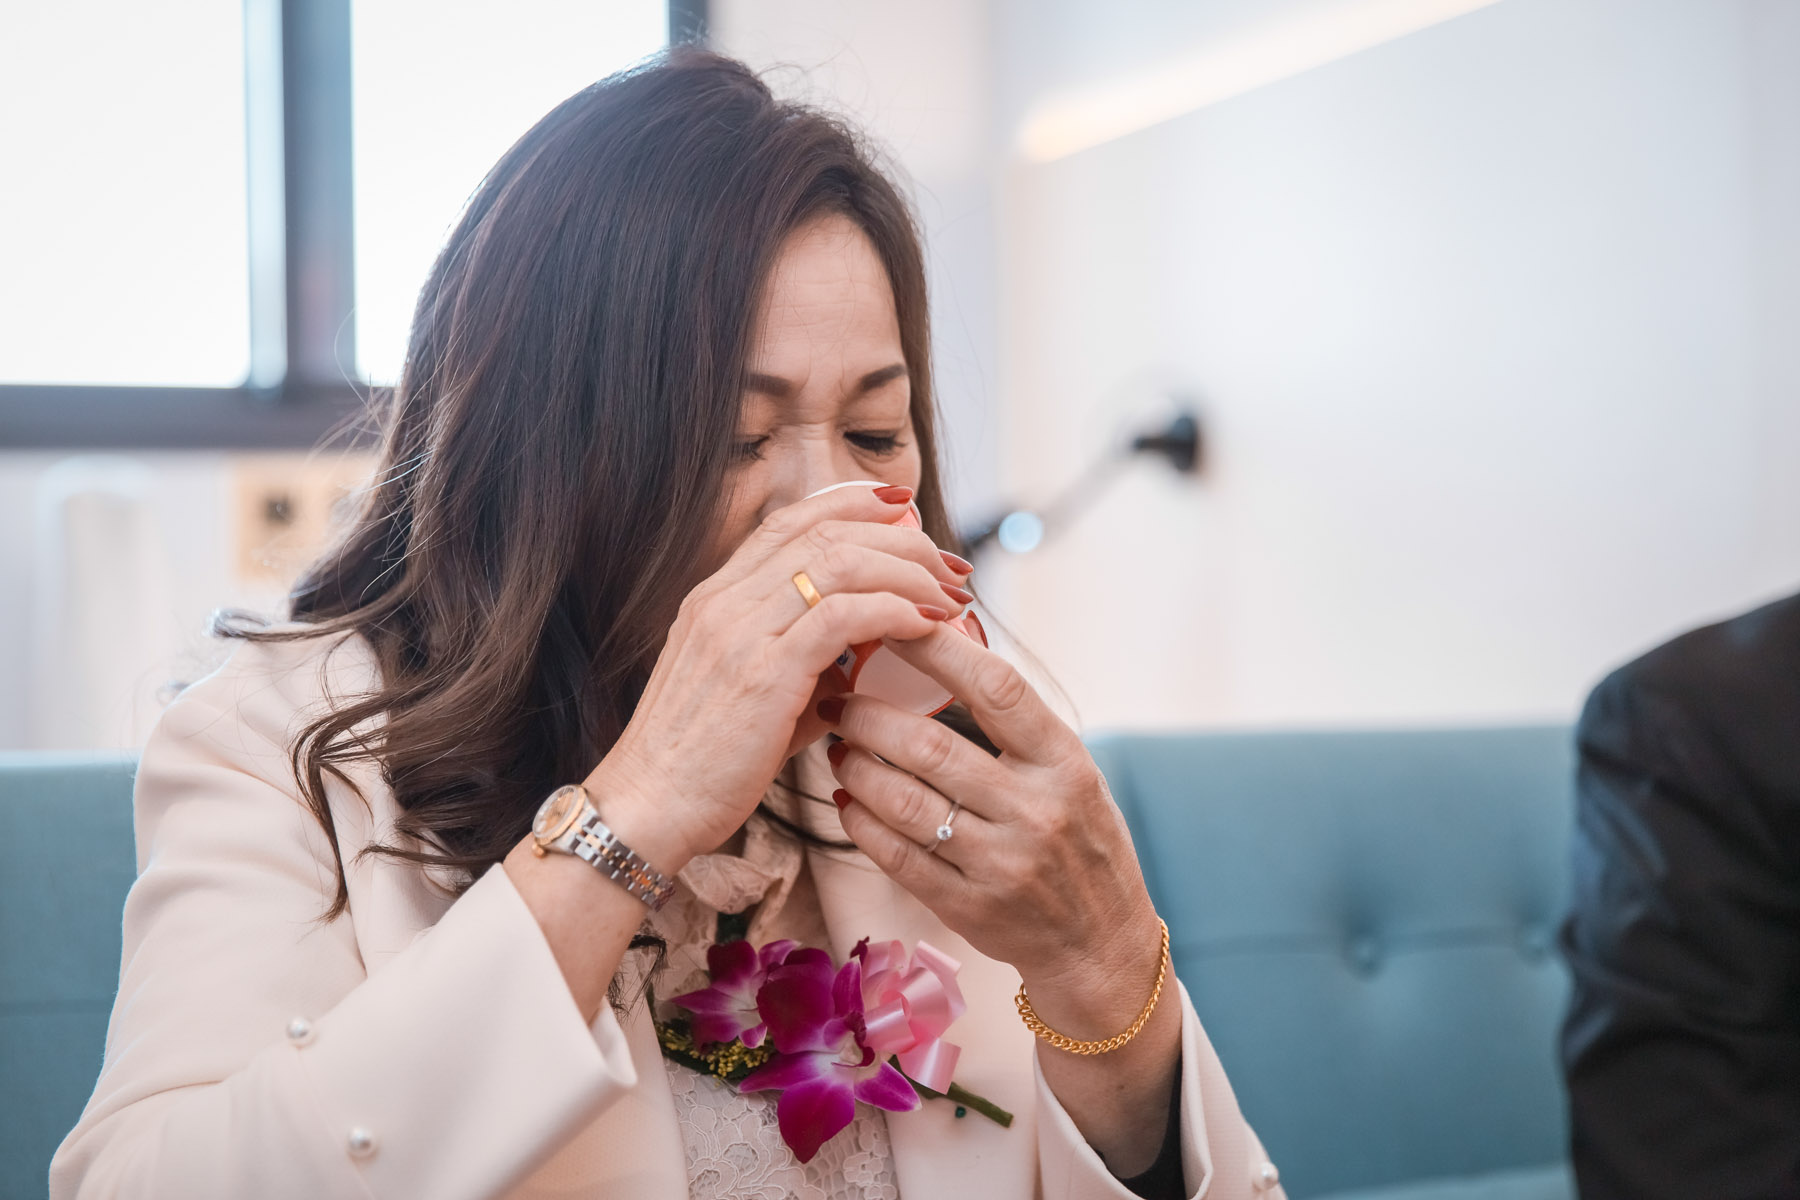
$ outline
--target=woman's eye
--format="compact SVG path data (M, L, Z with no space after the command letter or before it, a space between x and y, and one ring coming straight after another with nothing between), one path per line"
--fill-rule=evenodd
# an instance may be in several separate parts
M762 457L763 448L769 439L765 436L758 438L739 440L736 445L737 457L741 460L756 460Z
M901 446L898 434L892 433L879 434L875 433L851 433L846 435L853 445L866 452L879 456L885 456L896 452Z

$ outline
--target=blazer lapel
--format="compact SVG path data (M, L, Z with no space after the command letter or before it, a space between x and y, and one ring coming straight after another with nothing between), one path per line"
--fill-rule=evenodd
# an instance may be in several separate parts
M954 1081L1015 1114L1011 1128L1004 1128L972 1111L960 1119L948 1100L928 1100L916 1112L893 1115L888 1124L901 1196L917 1198L980 1193L985 1200L1027 1200L1034 1195L1037 1166L1033 1040L1010 1002L1020 978L1010 966L985 957L948 929L922 902L879 871L865 856L808 848L808 860L834 955L841 963L860 938L899 939L909 951L922 938L963 964L957 980L969 1007L946 1036L962 1048L954 1073ZM818 743L796 758L797 782L804 793L826 797L835 786ZM819 836L836 840L845 837L834 807L802 802L788 814Z

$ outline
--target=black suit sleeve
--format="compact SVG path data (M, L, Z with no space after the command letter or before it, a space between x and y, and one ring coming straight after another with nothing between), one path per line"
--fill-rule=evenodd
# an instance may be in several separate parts
M1180 1110L1182 1074L1181 1062L1178 1056L1161 1145L1153 1163L1138 1175L1120 1179L1121 1184L1135 1194L1148 1200L1182 1200L1187 1194L1181 1157Z
M1644 686L1626 668L1596 689L1581 722L1572 910L1562 936L1575 987L1560 1046L1571 1102L1573 1163L1583 1200L1744 1200L1800 1197L1800 904L1795 900L1794 855L1761 797L1697 695L1684 701Z

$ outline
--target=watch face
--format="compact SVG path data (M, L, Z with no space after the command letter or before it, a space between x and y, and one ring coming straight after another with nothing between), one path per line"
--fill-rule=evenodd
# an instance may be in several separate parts
M546 842L559 836L567 830L579 816L584 806L585 795L579 786L570 785L559 788L548 797L539 810L533 826L533 834L539 842Z

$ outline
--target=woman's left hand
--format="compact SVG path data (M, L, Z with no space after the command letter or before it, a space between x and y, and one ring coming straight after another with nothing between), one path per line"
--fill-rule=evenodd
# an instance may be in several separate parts
M1041 1016L1066 1022L1068 1035L1095 1039L1115 1033L1142 1007L1159 964L1160 931L1128 830L1099 770L1076 734L1054 714L1011 663L951 629L940 628L925 637L889 648L952 690L1002 752L997 759L939 722L855 694L821 702L819 715L831 718L844 743L829 750L834 772L851 798L840 814L845 832L871 859L981 953L1018 969ZM948 841L936 841L953 799L960 805Z

